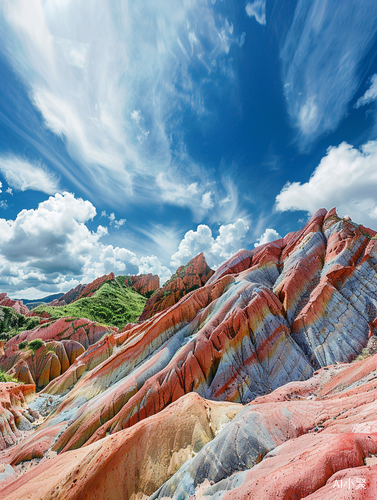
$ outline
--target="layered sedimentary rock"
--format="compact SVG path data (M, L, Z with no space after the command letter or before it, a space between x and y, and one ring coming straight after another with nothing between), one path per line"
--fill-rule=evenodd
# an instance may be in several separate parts
M361 498L374 499L376 492L374 456L377 452L376 384L377 378L377 356L356 363L332 366L318 371L307 381L289 383L266 396L260 397L247 405L208 401L193 393L185 395L160 413L78 450L69 451L44 462L3 489L0 499L90 499L95 489L97 499L175 498L196 500L203 499L248 499L269 500L273 498L314 498L324 500L330 498ZM338 496L337 482L353 478L344 496ZM4 463L15 465L17 453L12 454L0 456ZM358 491L363 483L366 491Z
M67 369L46 386L43 393L59 400L59 406L28 440L16 446L0 459L13 465L52 450L60 454L6 487L5 498L41 498L84 498L95 486L99 498L105 498L113 490L113 498L141 498L152 495L156 498L259 498L328 498L328 485L339 477L351 477L347 467L360 469L360 477L370 478L364 462L377 452L376 401L377 357L347 364L362 352L366 355L372 351L377 327L377 242L374 232L336 215L335 211L319 210L302 230L249 251L241 250L214 272L203 273L205 282L186 281L185 295L168 307L163 300L148 320L126 326L123 331L109 330L105 337L93 336L92 342L82 343L86 350ZM211 419L214 406L238 409L225 414L229 422L223 430L218 425L212 434L199 432L201 439L194 441L184 422L193 415L202 428L216 426ZM4 347L11 352L23 338L41 338L42 329L37 334L24 333ZM170 282L182 280L191 263ZM50 478L42 491L38 489L46 475ZM153 472L150 460L161 465ZM46 337L60 341L51 331ZM203 420L202 408L208 416Z
M131 276L129 277L132 285L138 293L144 295L155 291L159 289L159 275L145 274L147 275L143 275Z
M106 357L110 356L112 347L115 341L109 343L106 339L113 336L117 332L116 328L107 327L82 319L76 320L64 318L55 322L40 326L31 331L26 331L8 341L2 349L0 360L0 369L15 377L21 382L28 384L36 384L38 389L45 387L52 381L67 371L77 358L86 351L86 358L93 350L85 351L95 343L110 344L106 350ZM105 359L97 349L95 359L88 364L86 359L73 373L74 381L71 381L71 375L66 377L70 382L68 388L79 379L85 370L92 368ZM27 343L38 338L43 341L43 345L35 351L27 348L19 349L19 342ZM104 341L100 343L103 337Z
M105 335L117 332L118 328L105 326L98 323L90 321L84 318L77 319L71 318L62 318L52 322L44 324L32 330L23 332L12 338L5 344L4 349L6 351L17 346L20 342L24 341L29 342L35 339L40 339L46 342L52 340L72 340L81 343L85 349L96 342Z
M10 307L12 308L20 314L26 315L29 311L28 306L24 305L22 301L10 299L7 295L6 293L0 293L0 306Z
M364 484L354 481L348 490L348 496L338 497L334 491L335 482L346 477L367 478L366 490L360 498L375 498L376 484L371 479L377 471L377 466L363 467L377 452L377 388L377 356L349 365L339 365L320 370L308 381L288 384L267 396L258 398L244 408L235 419L194 457L185 463L178 472L150 498L173 498L192 499L236 499L257 498L263 500L274 498L358 498L357 485Z
M5 383L0 382L0 451L11 446L16 443L21 434L20 429L29 428L31 422L33 422L38 416L36 412L31 411L27 404L35 397L35 385L22 385L9 382Z
M162 311L175 304L185 295L191 291L203 286L212 275L213 272L207 264L203 252L193 259L185 266L180 266L176 272L164 286L153 294L146 304L140 320L149 319L157 313Z
M23 383L36 385L39 390L44 387L67 370L74 363L75 359L85 352L85 350L81 343L71 340L63 340L62 342L56 341L50 341L44 344L34 352L32 349L9 351L7 350L4 355L0 360L0 368L7 371L8 374L13 376Z

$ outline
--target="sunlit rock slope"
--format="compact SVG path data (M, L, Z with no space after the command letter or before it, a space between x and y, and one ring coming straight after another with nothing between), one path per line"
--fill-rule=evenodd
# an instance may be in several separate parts
M175 304L185 295L191 291L201 287L212 276L213 270L207 265L203 252L193 259L185 266L180 266L172 277L165 283L163 287L155 292L147 302L140 318L140 320L148 319L157 313L162 311Z
M370 480L374 466L367 463L377 451L376 397L377 377L376 356L348 364L361 353L365 356L367 343L374 344L377 324L377 243L375 232L337 216L335 211L319 210L301 230L250 251L242 249L213 273L207 270L201 283L190 284L178 301L157 311L151 308L151 317L136 324L128 324L122 332L115 329L100 333L88 343L73 338L85 349L57 376L53 377L33 404L46 397L56 402L56 408L32 433L0 455L0 462L15 468L20 477L6 486L0 494L0 498L94 498L121 498L205 498L329 498L331 485L338 477ZM55 458L45 459L34 469L23 475L17 469L22 461L58 452ZM6 368L16 375L18 339L5 346L3 358L16 357ZM57 355L60 338L50 337ZM27 332L25 338L37 338L36 332ZM349 498L359 498L356 489L351 491Z

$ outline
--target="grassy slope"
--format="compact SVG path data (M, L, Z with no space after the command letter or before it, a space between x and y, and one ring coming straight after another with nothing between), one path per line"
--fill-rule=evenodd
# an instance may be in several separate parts
M147 299L129 287L126 276L119 276L114 279L106 282L90 297L85 297L65 306L54 307L41 305L34 310L38 315L45 311L54 319L69 316L84 318L106 324L122 328L128 323L137 321L142 312Z
M13 308L2 306L0 306L0 340L8 340L22 331L32 329L39 324L39 320L36 318L27 318L23 315L16 312Z

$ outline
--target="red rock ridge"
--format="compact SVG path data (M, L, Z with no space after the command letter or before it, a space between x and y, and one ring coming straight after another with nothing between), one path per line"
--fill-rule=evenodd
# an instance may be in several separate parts
M76 288L69 290L68 292L58 299L54 300L47 305L51 306L63 306L68 304L77 299L81 293L84 289L86 285L79 284Z
M194 289L202 287L215 272L208 266L203 253L200 253L185 266L180 266L175 273L165 285L156 292L147 302L140 318L141 321L148 319L158 313L175 304L185 295Z
M29 311L28 307L27 306L23 304L23 302L18 300L14 300L8 297L6 293L0 293L0 306L3 306L12 308L17 312L20 314L26 315Z
M98 289L101 285L107 281L115 279L115 276L113 272L109 273L111 274L105 275L96 279L91 283L85 286L85 287L81 292L75 301L83 297L89 297L93 295Z

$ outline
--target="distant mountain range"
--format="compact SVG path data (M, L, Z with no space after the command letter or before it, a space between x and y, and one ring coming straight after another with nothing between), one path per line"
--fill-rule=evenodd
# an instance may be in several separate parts
M26 305L27 305L29 309L32 309L38 305L42 304L46 304L51 302L54 300L58 299L64 295L63 293L56 293L58 294L54 294L46 296L42 298L36 299L13 299L16 300L21 301Z

